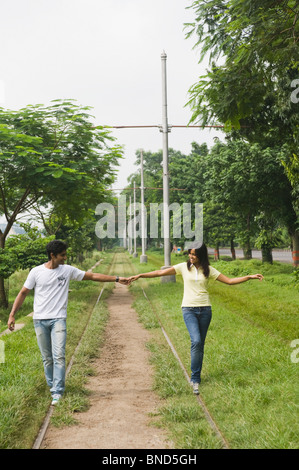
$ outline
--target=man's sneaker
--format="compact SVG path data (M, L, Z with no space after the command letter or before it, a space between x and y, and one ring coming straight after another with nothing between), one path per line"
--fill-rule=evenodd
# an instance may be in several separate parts
M197 395L199 394L199 383L193 382L192 383L193 389L193 393Z
M62 396L58 394L54 394L52 397L52 400L51 405L56 405L59 401L61 397Z

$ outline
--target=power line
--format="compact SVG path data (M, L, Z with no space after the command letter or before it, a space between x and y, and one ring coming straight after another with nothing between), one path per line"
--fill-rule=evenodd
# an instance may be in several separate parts
M122 188L106 189L106 191L113 191L130 190L134 190L134 188L132 187L128 187L126 188ZM158 189L162 190L164 188L162 187L144 187L143 189ZM174 191L186 191L186 189L172 188L169 190ZM142 189L141 187L135 187L135 189Z
M169 125L169 128L219 128L223 128L226 126L222 125ZM117 129L132 128L162 128L162 126L160 125L132 125L128 126L126 125L123 125L119 126L102 126L105 127ZM242 128L248 128L251 126L239 126Z

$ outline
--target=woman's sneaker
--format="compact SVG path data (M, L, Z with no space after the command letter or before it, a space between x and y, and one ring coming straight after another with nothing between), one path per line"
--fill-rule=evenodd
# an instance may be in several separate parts
M61 397L62 396L58 394L54 394L52 397L52 400L51 405L56 405L59 401Z
M199 394L199 383L193 382L192 383L193 389L193 393L197 395Z

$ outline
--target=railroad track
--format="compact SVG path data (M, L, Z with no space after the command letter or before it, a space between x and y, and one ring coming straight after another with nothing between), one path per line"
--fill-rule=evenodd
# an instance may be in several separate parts
M50 423L51 417L54 411L54 407L50 406L43 422L40 428L37 436L31 449L40 449ZM78 343L66 369L66 379L70 371L74 361L74 359L83 339L86 329L87 329L93 314L94 310L98 304L102 296L103 292L105 288L105 283L103 283L103 286L93 308L88 318L86 325ZM112 269L115 265L115 259L116 255L114 255L112 262L109 269L108 274L112 271ZM98 263L89 270L91 271L96 267Z
M167 334L160 317L159 314L153 304L148 297L143 287L140 286L140 290L141 289L145 298L149 304L158 322L162 332L172 352L184 374L184 375L189 384L190 382L190 377L177 352L168 335ZM214 432L218 438L222 445L223 449L228 449L230 448L229 444L227 440L213 418L202 398L200 395L194 395L203 411L204 415ZM131 266L133 271L137 274L134 266L129 259L128 261Z
M108 274L112 272L122 276L127 276L133 273L137 273L135 267L131 262L126 253L118 253L114 255ZM166 332L158 313L150 299L148 297L143 287L139 286L145 298L153 312L158 322L162 332L172 352L184 374L187 381L190 382L190 378L175 348ZM203 412L205 417L221 444L223 449L230 449L229 444L213 418L204 401L200 395L193 396L197 401ZM32 448L38 450L41 446L49 425L54 409L51 405L40 429ZM69 363L66 372L66 376L69 374L77 351L81 343L92 316L94 310L101 299L106 283L104 283L94 307L91 312L86 325L84 331Z

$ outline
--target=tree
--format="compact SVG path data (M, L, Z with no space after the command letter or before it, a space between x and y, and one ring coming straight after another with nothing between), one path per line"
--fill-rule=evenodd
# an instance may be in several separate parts
M25 230L25 234L13 235L8 238L6 245L6 249L12 257L16 259L17 263L17 269L30 269L37 265L47 261L46 245L55 238L52 236L44 237L37 227L33 227L28 224L19 224Z
M48 108L41 105L29 106L18 111L0 110L0 214L5 216L7 223L5 230L0 232L0 248L4 249L7 236L12 226L19 216L34 206L37 202L43 207L54 206L58 217L67 217L71 220L81 220L86 212L105 199L105 188L114 181L116 166L122 154L120 147L116 145L109 147L108 143L115 141L102 126L94 126L88 113L90 108L75 105L71 100L65 101L55 100ZM3 280L0 276L0 293ZM5 303L3 296L0 302Z
M28 224L20 224L25 231L25 234L13 235L8 238L5 248L6 249L0 248L0 278L2 279L2 283L0 283L0 297L2 301L2 306L6 308L8 307L8 290L4 288L4 279L8 279L17 269L30 269L35 266L47 261L46 246L54 237L43 237L39 230L35 227L32 227Z
M209 1L195 0L192 5L196 15L195 23L187 25L189 38L193 34L197 35L196 46L202 46L201 58L209 54L210 68L190 90L190 104L193 110L192 121L201 120L202 124L211 123L215 120L222 122L235 138L245 137L248 142L258 143L264 148L276 147L281 149L280 156L293 189L292 194L292 203L296 216L295 220L289 221L289 231L292 238L293 250L299 252L298 209L299 180L298 167L299 123L298 103L291 99L294 81L299 75L298 45L299 35L299 7L297 1L266 0L262 3L254 0Z
M157 152L143 151L143 161L145 194L145 204L147 211L147 226L150 227L150 204L162 204L163 200L163 181L162 168L161 164L163 160L163 153L161 149ZM170 168L171 163L184 156L181 153L171 148L170 147L169 152L170 185L170 189L174 189L175 179L172 171ZM127 187L132 189L135 181L137 187L140 187L141 181L140 170L138 170L128 178L130 185ZM161 225L161 217L159 217L157 223L158 223L157 238L148 240L148 243L158 243L162 242ZM141 160L141 150L137 150L136 155L136 160L135 165L140 168ZM175 191L170 191L170 206L175 200ZM136 196L139 197L139 189ZM132 194L132 201L133 203L133 192ZM124 192L127 196L127 191Z
M88 218L82 223L73 223L68 225L67 223L62 224L56 234L57 238L63 240L67 243L68 247L68 258L70 257L71 261L80 262L84 261L84 254L90 252L95 248L97 239L95 232L96 219L94 215L93 217Z
M200 145L193 141L190 155L185 155L180 152L173 149L169 149L169 167L170 205L177 203L179 204L182 212L183 204L190 203L192 212L191 230L195 230L195 223L194 212L195 204L203 204L204 216L203 215L204 231L204 238L205 242L215 246L219 246L219 242L227 242L231 244L233 257L235 256L233 247L234 229L232 228L234 217L228 214L226 207L221 203L213 203L210 192L205 190L208 182L209 175L207 170L209 166L209 150L206 143ZM162 187L162 151L154 153L148 152L143 152L144 168L145 186L153 188L158 187ZM161 190L152 189L145 192L145 202L148 208L150 203L157 203L161 204L163 200L163 194ZM184 245L186 240L183 232L183 221L181 217L181 238L173 237L173 220L174 214L170 212L171 241L177 245ZM136 173L130 176L131 187L134 180L137 187L140 185L140 175ZM140 151L136 153L136 165L140 165Z
M286 112L291 108L295 113L295 108L290 107L291 97L291 84L293 79L298 77L299 64L298 57L299 24L298 20L299 10L297 1L266 0L261 3L254 0L211 0L207 1L195 0L192 5L196 15L196 21L185 26L189 29L187 36L197 35L196 46L201 46L201 55L200 60L209 55L211 69L206 77L191 89L191 101L194 110L193 119L202 118L204 123L216 117L228 125L239 125L242 119L253 116L267 105L268 94L267 90L276 90L278 95L276 105L282 97L282 80L288 80L288 96L285 102L280 102L280 107L284 107ZM268 115L271 110L273 103L268 103ZM221 58L223 65L218 66L216 61ZM266 130L269 123L265 122ZM294 125L299 124L297 119Z
M220 257L219 250L220 244L224 244L228 243L230 244L232 259L236 259L234 244L234 241L237 235L238 219L233 213L232 215L223 201L215 203L212 197L209 199L205 200L204 207L204 242L209 246L214 246L214 259L219 261Z
M284 172L283 167L279 162L278 149L264 149L258 144L250 144L240 140L229 140L227 144L218 142L211 150L209 156L209 165L207 169L207 180L205 188L206 194L210 195L213 202L222 206L229 214L234 216L235 220L234 228L243 247L245 258L251 258L251 244L259 229L265 230L269 233L273 233L273 221L279 221L289 227L291 217L294 221L295 215L291 201L291 186ZM267 249L274 247L275 237L268 236ZM259 222L262 214L263 223ZM266 260L266 251L264 251L265 258Z

